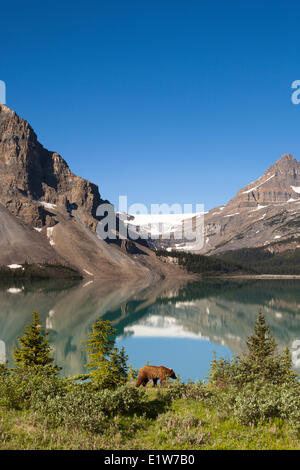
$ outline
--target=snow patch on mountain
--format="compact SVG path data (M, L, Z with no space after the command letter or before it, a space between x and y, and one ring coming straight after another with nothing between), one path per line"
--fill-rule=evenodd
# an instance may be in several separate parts
M8 268L13 269L20 269L20 268L24 270L23 266L19 264L11 264L6 266L8 266Z
M55 244L54 240L53 239L53 235L54 227L48 227L47 230L47 236L49 240L50 245L54 246Z
M21 293L24 289L23 285L22 288L18 288L12 287L8 289L7 290L8 293L15 294Z
M232 217L236 215L237 215L241 214L238 212L237 213L226 215L223 216L226 217Z
M242 194L246 194L251 192L255 190L264 184L275 176L275 174L274 174L261 183L250 189L242 192L244 193Z
M56 204L53 204L42 201L37 201L41 204L46 208L51 209L55 209L57 207Z

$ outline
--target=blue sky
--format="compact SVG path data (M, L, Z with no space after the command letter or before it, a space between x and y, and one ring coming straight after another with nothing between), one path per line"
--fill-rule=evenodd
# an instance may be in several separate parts
M43 146L62 154L74 172L98 184L102 196L116 203L119 194L128 195L129 203L204 203L207 209L227 202L239 188L260 176L283 153L291 153L300 161L300 107L291 103L291 83L300 78L300 5L294 1L192 1L164 0L147 2L135 1L50 1L1 2L1 44L0 77L7 84L7 104L32 124Z

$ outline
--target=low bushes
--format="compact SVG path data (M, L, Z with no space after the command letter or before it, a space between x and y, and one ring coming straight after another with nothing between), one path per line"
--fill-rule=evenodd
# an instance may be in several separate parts
M256 384L248 385L241 391L236 394L233 410L235 415L240 423L245 424L256 424L266 422L278 418L288 422L296 431L300 430L300 387L298 383L293 384L271 385L270 384L259 387Z
M43 368L17 369L11 374L2 371L0 385L0 406L18 410L27 409L33 410L51 426L58 426L62 425L70 427L82 428L92 432L100 432L104 430L109 420L117 415L147 414L147 398L144 390L127 385L121 386L115 390L96 390L92 383L82 384L71 384L66 380L58 379L56 375Z
M3 367L0 371L0 406L5 406L9 408L20 409L29 409L37 401L43 401L60 393L64 385L65 380L59 380L54 372L47 367L31 367L17 368L12 372L8 371L8 369Z

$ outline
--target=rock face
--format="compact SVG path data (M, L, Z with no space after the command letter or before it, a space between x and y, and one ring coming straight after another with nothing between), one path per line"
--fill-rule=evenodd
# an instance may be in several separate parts
M254 182L241 189L233 199L228 203L227 207L242 208L257 207L257 204L271 204L284 203L288 201L299 197L300 189L300 164L291 154L285 154L274 164L266 171L264 175Z
M236 249L256 247L263 247L267 250L277 252L300 247L300 163L291 154L285 154L275 163L257 180L240 189L234 198L229 201L226 205L214 208L204 214L204 245L200 250L196 244L182 240L178 242L171 239L165 241L161 239L153 241L153 246L169 249L185 250L203 254L212 255Z
M51 245L36 231L29 228L26 224L16 217L13 216L4 206L0 204L0 257L2 265L8 265L14 263L18 264L26 261L30 263L37 263L43 261L50 261L58 263L62 261Z
M61 156L54 152L48 151L37 141L37 137L30 125L13 111L1 104L0 106L0 202L13 214L19 217L29 225L36 226L45 225L51 225L51 206L46 204L58 205L71 213L76 210L76 214L85 225L95 230L97 222L95 216L98 205L102 202L96 185L73 174Z
M76 268L89 280L99 279L158 278L173 274L176 275L176 270L171 267L166 268L147 247L134 248L134 242L124 240L120 245L107 243L96 236L97 219L96 214L97 207L103 202L96 185L73 174L62 157L56 153L47 150L38 142L37 137L30 125L13 111L5 106L0 104L0 265L47 262L53 262L71 265Z
M295 241L300 234L300 163L291 154L285 154L275 163L257 180L238 191L236 195L227 205L210 210L205 216L205 229L204 246L200 253L213 254L235 249L264 246L268 249L277 250L282 250L291 246L295 247Z

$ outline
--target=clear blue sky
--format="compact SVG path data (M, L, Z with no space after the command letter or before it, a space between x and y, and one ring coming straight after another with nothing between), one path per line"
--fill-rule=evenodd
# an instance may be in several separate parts
M203 2L190 0L114 1L34 1L1 3L1 39L0 78L7 84L7 104L31 123L44 146L61 154L74 172L98 184L102 196L116 202L119 194L127 194L131 203L204 203L207 208L227 202L239 188L260 176L283 153L291 153L300 161L300 106L291 104L291 83L300 77L300 7L297 1L237 1L211 0Z

